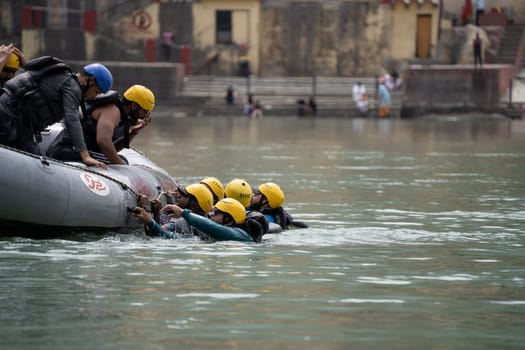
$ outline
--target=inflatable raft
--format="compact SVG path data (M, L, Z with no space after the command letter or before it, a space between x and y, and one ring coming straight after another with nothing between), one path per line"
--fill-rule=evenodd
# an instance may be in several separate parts
M78 231L94 232L107 231L118 231L142 228L142 224L130 214L130 208L136 207L138 195L143 194L151 198L162 192L174 191L178 183L165 171L136 150L126 149L118 153L128 161L128 165L109 165L107 170L87 166L82 163L60 161L23 152L0 145L0 187L2 194L0 204L0 233L12 235L17 234L60 233ZM44 133L43 149L59 131L60 126L55 125Z

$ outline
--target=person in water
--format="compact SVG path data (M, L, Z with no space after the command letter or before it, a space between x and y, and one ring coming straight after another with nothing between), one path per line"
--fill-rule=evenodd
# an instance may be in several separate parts
M197 184L192 184L185 187L179 187L174 194L175 196L175 203L179 208L191 210L195 215L205 216L211 209L213 205L213 195L204 184L199 183ZM163 230L183 235L200 236L200 233L195 231L188 221L184 218L172 218L163 224L161 217L163 212L157 203L153 203L152 209L156 215L158 210L159 211L157 216Z
M304 228L308 227L305 223L294 220L292 217L283 207L285 199L285 195L280 186L272 182L268 182L260 185L255 189L254 188L253 193L248 210L261 212L267 218L270 223L278 224L283 230L291 227L292 226Z
M250 205L250 203L253 193L252 188L248 182L243 179L235 178L228 183L225 187L225 197L236 199L238 201L246 208Z
M92 158L89 154L84 138L81 123L81 114L78 109L82 107L84 100L94 98L98 93L110 91L113 81L112 73L101 63L95 63L84 66L81 72L74 74L68 66L61 60L49 56L45 56L28 61L25 67L25 72L17 75L10 79L4 84L0 98L0 144L15 148L35 154L41 154L37 143L41 141L41 132L48 126L64 118L66 128L81 159L85 164L106 168L105 164Z
M122 97L116 91L112 90L91 100L86 102L86 111L88 116L83 123L84 135L89 153L92 157L105 163L120 164L127 164L125 160L119 156L118 152L124 148L129 148L130 143L139 132L151 122L151 113L155 105L155 97L152 91L143 85L133 85L125 91ZM60 160L73 161L79 160L77 151L70 138L66 136L50 147L46 155Z
M218 201L206 217L194 213L189 209L184 209L177 205L171 204L164 206L160 211L167 212L171 218L184 218L189 224L205 234L215 241L230 241L253 242L260 242L263 234L266 233L268 227L266 218L262 215L258 215L256 219L247 220L246 211L243 205L238 201L232 198L225 198ZM133 215L139 219L145 224L149 231L159 236L171 239L178 238L172 233L165 230L157 223L147 211L140 207L135 207Z
M205 185L213 195L213 204L216 204L219 200L224 198L225 189L221 181L218 179L214 177L204 177L200 182L200 183Z
M254 210L254 208L250 208L251 203L253 199L253 189L247 181L243 179L236 178L232 180L226 185L225 190L225 196L231 198L238 200L246 209L247 216L257 215L253 213L259 213L266 217L268 223L269 229L264 233L278 233L282 231L282 228L279 223L269 215L265 216L260 210Z

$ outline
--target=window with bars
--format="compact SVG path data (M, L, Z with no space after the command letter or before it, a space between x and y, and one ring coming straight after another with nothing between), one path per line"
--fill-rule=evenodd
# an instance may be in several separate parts
M232 12L224 10L217 10L216 13L216 44L232 44Z

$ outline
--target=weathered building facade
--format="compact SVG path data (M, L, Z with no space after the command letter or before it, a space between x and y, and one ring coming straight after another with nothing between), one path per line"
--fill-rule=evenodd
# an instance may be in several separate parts
M239 61L249 61L252 74L263 76L373 76L393 68L401 69L409 62L450 62L453 36L451 22L460 15L464 1L440 0L156 0L143 0L127 1L105 0L70 1L54 0L19 1L1 0L0 33L3 41L12 41L21 46L29 58L47 53L71 60L92 60L142 62L163 61L159 39L164 31L172 31L176 37L171 62L182 62L181 51L191 67L186 71L197 74L235 75L239 73ZM487 12L494 6L510 7L515 22L524 22L525 2L521 0L485 0Z
M261 14L261 61L260 71L263 76L289 75L294 76L314 75L325 76L372 76L379 73L385 59L389 54L389 45L382 16L381 7L378 2L366 1L346 1L332 2L310 1L292 1L285 4L275 1L265 1Z
M415 58L432 58L438 34L440 8L437 0L388 1L354 0L321 1L317 0L291 1L275 0L200 0L193 5L194 28L193 47L204 59L198 66L197 72L205 65L209 74L236 74L238 61L243 58L249 58L253 74L264 76L371 76L382 73L385 68L394 68L401 62ZM225 12L230 12L231 42L219 42L217 33L221 31L218 16Z

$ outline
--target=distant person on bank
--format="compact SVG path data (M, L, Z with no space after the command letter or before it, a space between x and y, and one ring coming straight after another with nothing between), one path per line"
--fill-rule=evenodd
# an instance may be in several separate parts
M171 31L166 31L162 33L162 39L161 46L164 53L164 57L166 61L170 61L171 59L172 50L175 46L174 39L174 33Z
M252 94L248 94L246 101L243 108L244 114L248 116L251 116L254 109L253 95Z
M384 76L381 76L379 80L378 91L378 115L380 118L384 118L389 117L390 114L391 102L390 94L388 90L385 85L385 80Z
M474 64L476 68L478 64L482 67L483 63L482 62L482 42L478 32L477 34L476 32L476 36L473 41L473 46Z
M358 101L357 102L357 107L359 111L361 116L367 116L368 112L369 106L368 98L366 93L365 93L361 95L361 99Z
M317 104L314 98L314 96L312 96L309 98L308 105L310 114L314 116L317 114Z
M263 112L261 104L259 100L255 100L255 102L253 106L253 109L250 116L252 118L256 118L263 117Z
M233 105L234 103L235 95L235 91L232 85L229 85L226 91L225 96L226 103L229 105Z
M362 84L363 83L359 81L353 86L352 93L353 99L355 103L356 103L360 100L362 95L366 93L366 87Z
M476 0L475 5L476 11L475 22L476 26L479 26L479 21L480 15L482 15L485 11L485 4L484 0Z

